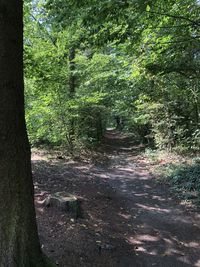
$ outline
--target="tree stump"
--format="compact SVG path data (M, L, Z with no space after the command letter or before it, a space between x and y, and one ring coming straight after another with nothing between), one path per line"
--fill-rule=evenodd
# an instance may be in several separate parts
M54 194L53 194L47 198L46 198L44 202L46 207L53 207L57 208L61 211L68 212L72 214L75 218L81 218L82 216L81 208L80 205L80 201L74 195L64 192L58 192Z

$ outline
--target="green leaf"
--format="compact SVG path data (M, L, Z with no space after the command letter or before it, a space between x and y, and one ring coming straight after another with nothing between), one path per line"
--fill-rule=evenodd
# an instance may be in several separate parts
M151 8L150 7L148 4L146 7L146 11L149 12Z

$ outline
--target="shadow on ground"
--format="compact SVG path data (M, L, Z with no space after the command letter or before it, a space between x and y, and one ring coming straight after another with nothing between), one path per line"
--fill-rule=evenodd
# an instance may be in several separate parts
M41 241L44 251L62 267L85 266L119 267L146 266L167 266L171 267L178 266L183 267L200 266L200 215L182 206L172 197L167 186L157 184L149 171L149 166L141 156L137 155L143 148L132 144L130 139L112 132L106 136L106 149L111 162L110 167L97 166L77 162L52 159L47 161L33 159L33 165L36 203L38 223ZM45 208L41 203L50 193L65 191L77 195L82 201L82 206L85 218L76 220L69 215L51 208Z

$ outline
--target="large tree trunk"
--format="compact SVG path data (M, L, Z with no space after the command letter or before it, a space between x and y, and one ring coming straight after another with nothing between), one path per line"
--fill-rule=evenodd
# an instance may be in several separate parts
M33 195L33 187L31 171L30 150L26 131L24 115L23 68L23 24L22 19L23 15L22 0L1 0L0 3L0 267L39 267L48 266L46 260L41 251L37 233Z

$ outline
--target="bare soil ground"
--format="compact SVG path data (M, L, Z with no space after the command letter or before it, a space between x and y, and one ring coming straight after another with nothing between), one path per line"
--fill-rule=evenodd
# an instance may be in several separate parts
M151 173L151 167L147 160L139 154L142 148L133 144L126 136L111 131L106 134L104 161L96 159L96 163L83 162L63 159L58 159L56 155L49 155L41 151L33 154L32 158L34 179L36 208L39 232L42 248L49 257L61 267L94 267L98 266L107 267L143 267L157 266L162 267L166 266L171 267L200 267L200 214L189 207L181 205L171 194L167 185L156 184L156 178ZM52 207L48 208L43 205L43 200L51 194L63 191L76 195L81 201L83 218L75 218L71 215L58 210Z

